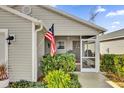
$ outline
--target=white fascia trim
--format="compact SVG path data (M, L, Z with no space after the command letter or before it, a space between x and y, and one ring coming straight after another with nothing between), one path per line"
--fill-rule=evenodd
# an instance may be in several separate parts
M100 40L102 43L102 41L111 40L115 39L124 38L124 36L116 36L118 37L114 37L105 39Z
M37 65L37 32L35 30L35 23L32 22L32 81L35 82L37 81L37 68L38 70Z
M7 73L8 71L8 43L6 39L5 40L5 60L7 68ZM9 37L8 36L8 29L0 29L0 33L3 32L1 33L5 33L5 38Z

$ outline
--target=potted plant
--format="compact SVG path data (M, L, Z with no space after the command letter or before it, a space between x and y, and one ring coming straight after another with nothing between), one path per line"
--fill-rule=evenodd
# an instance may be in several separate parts
M0 88L3 88L8 86L9 82L7 70L6 66L4 64L0 64Z

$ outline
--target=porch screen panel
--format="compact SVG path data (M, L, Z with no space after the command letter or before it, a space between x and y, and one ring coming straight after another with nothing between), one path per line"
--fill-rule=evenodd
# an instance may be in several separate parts
M92 41L82 41L82 68L95 68L95 41L94 41L90 40Z

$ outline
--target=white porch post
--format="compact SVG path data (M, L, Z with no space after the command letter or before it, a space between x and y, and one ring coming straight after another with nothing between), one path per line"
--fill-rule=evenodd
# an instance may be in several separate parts
M96 64L96 72L99 72L100 70L100 47L99 36L97 34L96 39L96 49L95 47L96 51L96 62L95 60Z
M80 36L80 73L82 69L82 38L81 37L83 36Z
M37 80L37 32L35 30L35 23L32 22L32 81L36 82Z

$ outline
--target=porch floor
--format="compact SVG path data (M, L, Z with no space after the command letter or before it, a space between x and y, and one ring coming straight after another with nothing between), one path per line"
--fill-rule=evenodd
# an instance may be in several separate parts
M90 72L84 72L86 73L82 72L84 73L80 72L76 72L74 73L78 74L79 81L81 84L82 88L111 88L113 87L106 82L108 80L101 74L103 73L98 72L100 73Z

